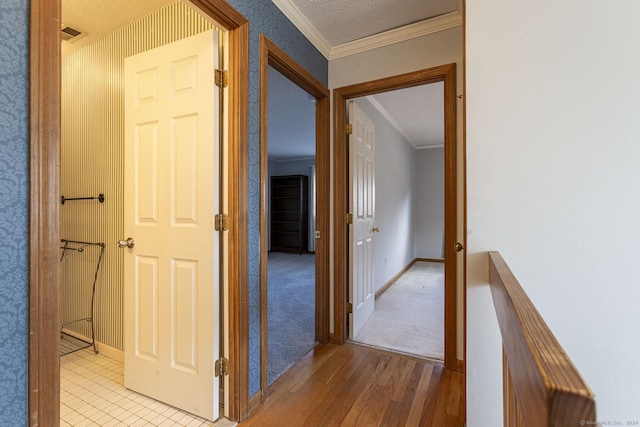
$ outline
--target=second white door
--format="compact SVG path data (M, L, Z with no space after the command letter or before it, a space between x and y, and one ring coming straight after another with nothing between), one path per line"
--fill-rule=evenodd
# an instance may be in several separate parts
M350 253L349 260L350 276L349 285L349 300L352 308L349 319L349 326L350 338L354 338L374 311L375 301L373 254L374 248L375 192L375 127L373 122L362 110L355 101L349 101L349 122L352 129L349 139L349 174L351 185L351 194L349 202L349 207L353 217L353 222L349 229Z

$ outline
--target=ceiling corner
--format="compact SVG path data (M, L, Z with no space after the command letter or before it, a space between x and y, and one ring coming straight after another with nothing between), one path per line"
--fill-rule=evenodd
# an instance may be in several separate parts
M319 51L325 58L329 59L332 50L330 45L325 39L293 3L289 0L271 0L282 12L302 33Z

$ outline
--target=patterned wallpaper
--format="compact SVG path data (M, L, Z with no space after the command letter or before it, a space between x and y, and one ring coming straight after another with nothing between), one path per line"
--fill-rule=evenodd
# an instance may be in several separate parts
M0 237L0 334L0 425L27 425L27 362L28 312L27 308L28 231L28 0L1 0L0 5Z
M229 0L227 1L250 21L250 77L249 112L250 116L249 131L249 302L250 316L249 320L250 338L249 345L250 397L260 390L260 323L259 300L259 210L260 196L259 192L260 176L259 162L260 158L259 141L259 36L262 32L323 84L328 85L328 62L270 0Z

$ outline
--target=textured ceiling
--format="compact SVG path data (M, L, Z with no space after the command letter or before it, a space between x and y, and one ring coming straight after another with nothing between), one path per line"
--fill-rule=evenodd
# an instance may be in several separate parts
M414 23L422 21L458 10L458 0L279 0L292 3L310 23L325 39L332 47Z
M62 23L84 33L76 40L62 43L62 55L68 54L99 39L128 24L176 0L143 0L139 1L123 0L62 0Z

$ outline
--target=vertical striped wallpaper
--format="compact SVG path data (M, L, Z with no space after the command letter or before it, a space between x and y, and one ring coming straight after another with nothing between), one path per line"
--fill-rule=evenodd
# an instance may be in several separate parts
M78 197L96 197L100 192L106 196L103 204L95 200L68 201L61 205L61 239L106 243L106 247L96 286L95 319L96 341L123 351L123 261L124 251L117 249L117 241L127 237L123 235L123 208L124 94L123 59L168 43L215 28L212 22L181 1L176 1L90 45L62 58L61 190L61 195L67 198ZM86 247L83 252L73 252L62 264L62 278L59 304L62 323L90 316L91 290L100 247ZM90 323L80 322L69 326L73 332L89 337L91 333Z

